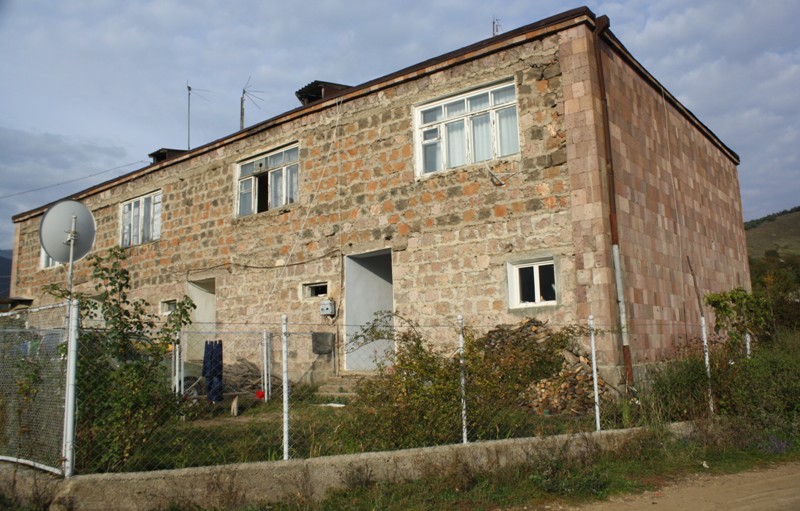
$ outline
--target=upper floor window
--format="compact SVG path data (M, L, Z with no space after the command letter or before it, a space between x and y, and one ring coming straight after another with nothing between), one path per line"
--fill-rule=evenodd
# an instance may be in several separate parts
M40 267L43 269L54 267L59 264L59 263L52 258L42 247L40 253Z
M515 87L512 82L488 87L419 107L415 110L417 131L417 167L420 174L426 174L514 154L520 151Z
M260 156L253 160L240 164L239 169L238 192L238 216L244 216L276 208L297 202L299 195L299 149L297 145Z
M122 204L122 235L121 246L126 247L146 243L160 238L162 194L158 191L129 201Z

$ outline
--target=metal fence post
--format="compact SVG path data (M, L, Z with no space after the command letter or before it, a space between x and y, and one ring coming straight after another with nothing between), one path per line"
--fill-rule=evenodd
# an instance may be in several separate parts
M745 334L746 348L746 358L750 359L751 355L751 335L748 333Z
M595 413L596 431L601 431L600 414L598 380L597 372L596 351L595 335L594 318L591 314L588 319L591 339L592 374L593 380L594 403Z
M63 460L63 472L65 479L73 476L75 463L74 456L75 424L76 406L76 381L78 345L79 303L76 298L70 301L69 314L69 322L67 346L67 362L64 427L62 451Z
M707 335L707 328L704 315L701 314L700 321L701 319L701 331L705 366L708 382L708 401L709 411L712 416L714 413L714 408L712 390L711 370L710 367L709 351Z
M269 368L267 365L268 361L267 348L267 331L263 330L261 338L261 390L264 394L264 400L269 402L269 385L268 381L269 377Z
M283 379L282 383L283 391L283 459L288 461L289 457L289 387L288 364L288 315L282 315L282 372Z
M467 427L467 412L466 399L465 376L464 342L464 324L462 315L458 315L459 335L460 376L461 409L462 433L462 444L468 444Z

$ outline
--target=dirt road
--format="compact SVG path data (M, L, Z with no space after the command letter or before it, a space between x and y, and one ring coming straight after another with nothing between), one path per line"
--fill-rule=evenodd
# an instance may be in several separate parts
M617 497L605 502L595 503L572 508L575 511L640 511L646 509L654 511L800 511L800 463L786 463L770 468L766 468L735 474L718 476L704 475L693 476L676 484L642 494Z

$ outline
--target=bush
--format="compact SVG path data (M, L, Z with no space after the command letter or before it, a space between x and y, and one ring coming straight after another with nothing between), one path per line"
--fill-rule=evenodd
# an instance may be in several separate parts
M375 377L363 380L357 389L358 399L354 402L343 427L346 434L357 437L361 443L359 450L393 449L455 443L462 440L461 399L460 379L461 369L460 357L436 349L420 332L416 325L390 313L381 313L358 337L363 344L376 339L394 339L395 351L386 362L380 363ZM574 342L575 336L586 333L584 329L573 327L555 331L533 318L514 327L500 326L480 337L469 331L465 333L464 369L466 380L466 400L469 438L475 440L534 435L543 426L529 405L529 389L538 380L553 376L561 369L563 361L562 350ZM402 325L395 329L394 320Z
M158 324L160 318L146 312L149 306L144 300L129 300L130 274L124 267L125 253L120 247L110 249L106 257L96 256L91 259L96 293L91 301L84 296L80 296L82 318L101 316L105 324L103 329L82 329L79 338L77 373L76 470L83 472L99 472L123 470L141 449L145 448L157 430L175 422L180 415L181 400L170 390L168 369L164 362L181 328L189 323L189 312L194 306L190 299L184 297L163 324ZM65 298L67 291L51 285L48 289L54 295Z

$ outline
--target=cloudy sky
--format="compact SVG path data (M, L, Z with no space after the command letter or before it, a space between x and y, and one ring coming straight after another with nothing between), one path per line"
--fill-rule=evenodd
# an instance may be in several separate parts
M316 79L355 85L491 36L493 16L498 18L504 32L580 5L552 0L405 0L401 1L329 0L295 2L267 0L0 0L0 250L13 247L12 216L146 165L149 153L161 147L187 147L187 84L192 87L190 146L196 147L239 130L239 99L248 80L253 102L247 101L245 125L253 124L298 106L294 91ZM740 175L745 220L800 205L800 34L796 26L800 8L798 0L733 1L727 0L620 0L586 3L597 15L608 14L613 32L651 73L659 80L741 157Z

